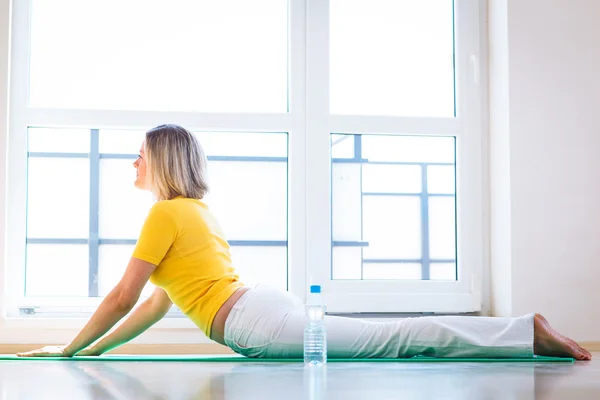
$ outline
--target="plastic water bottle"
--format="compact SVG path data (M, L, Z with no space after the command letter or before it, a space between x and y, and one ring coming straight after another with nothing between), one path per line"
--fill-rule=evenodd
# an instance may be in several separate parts
M324 320L326 307L321 296L321 287L318 285L311 285L310 292L305 306L306 316L306 323L304 333L304 363L308 365L324 365L327 361L327 348L326 333L324 325Z

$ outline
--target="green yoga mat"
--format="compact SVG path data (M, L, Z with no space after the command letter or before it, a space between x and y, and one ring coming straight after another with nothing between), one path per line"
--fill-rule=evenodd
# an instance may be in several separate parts
M0 361L23 361L27 360L44 361L71 361L128 362L236 362L248 362L263 363L267 362L290 363L296 363L304 361L300 358L289 359L285 358L276 359L254 358L245 357L240 355L106 355L98 357L76 357L70 358L48 357L18 357L14 355L0 355ZM481 362L485 363L498 362L574 362L574 358L549 357L535 356L531 358L436 358L430 357L419 356L410 358L330 358L327 362L442 362Z

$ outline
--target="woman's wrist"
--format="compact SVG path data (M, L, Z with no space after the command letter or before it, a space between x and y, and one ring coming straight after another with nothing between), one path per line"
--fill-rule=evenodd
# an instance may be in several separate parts
M74 349L72 346L71 348L71 343L70 343L63 347L63 353L65 357L72 357L80 350Z
M98 355L103 354L106 350L104 346L103 347L102 342L100 342L90 347L93 353Z

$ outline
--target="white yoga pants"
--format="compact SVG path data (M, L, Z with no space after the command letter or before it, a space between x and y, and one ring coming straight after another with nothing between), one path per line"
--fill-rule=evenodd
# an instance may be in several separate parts
M366 358L383 357L387 358L410 357L420 355L436 357L479 357L500 358L533 357L534 313L525 316L514 318L466 316L439 316L408 318L399 318L393 321L378 322L348 317L325 316L325 325L329 358ZM303 356L303 337L305 322L304 306L300 300L290 293L263 286L258 286L249 290L237 301L226 320L225 329L225 342L233 351L249 357L272 358L299 358Z

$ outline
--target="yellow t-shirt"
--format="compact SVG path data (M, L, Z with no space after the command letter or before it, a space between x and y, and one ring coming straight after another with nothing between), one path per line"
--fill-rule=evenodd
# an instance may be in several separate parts
M132 256L158 266L150 277L150 282L159 287L163 288L175 305L209 336L213 320L217 312L227 299L238 289L243 286L231 263L230 248L216 220L205 204L200 200L178 197L171 200L158 201L151 209L144 224Z

